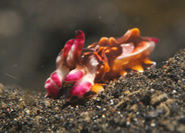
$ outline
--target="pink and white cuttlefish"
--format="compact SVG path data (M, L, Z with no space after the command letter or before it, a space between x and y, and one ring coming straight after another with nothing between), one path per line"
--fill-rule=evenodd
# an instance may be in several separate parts
M83 98L86 93L90 92L94 92L95 94L103 90L102 82L113 80L125 75L132 70L139 71L137 72L142 72L147 69L151 68L156 63L149 60L149 56L153 50L158 40L157 38L145 37L141 37L139 29L134 28L129 30L121 37L116 39L113 37L108 38L103 36L98 42L93 43L86 48L83 47L85 40L85 35L82 31L78 30L74 39L67 41L64 47L59 54L56 60L56 69L50 76L46 81L45 86L48 92L47 95L53 98L58 98L62 95L59 92L63 89L67 89L62 85L68 83L73 85L68 91L68 96L72 97Z

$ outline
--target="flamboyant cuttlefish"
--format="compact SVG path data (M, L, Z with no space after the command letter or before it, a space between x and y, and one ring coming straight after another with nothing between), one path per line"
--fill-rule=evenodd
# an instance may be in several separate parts
M87 48L83 48L84 43L85 39L85 35L82 31L78 30L76 33L76 38L68 41L67 42L64 47L59 54L56 60L56 69L47 80L45 84L45 88L46 88L48 92L48 96L55 98L60 97L60 90L64 89L63 84L69 83L73 85L69 90L67 94L71 97L83 98L82 97L89 92L97 93L103 89L102 83L106 81L113 80L125 75L132 70L139 71L137 72L142 72L147 69L156 64L154 62L150 61L148 57L154 48L156 43L158 42L158 38L142 37L140 36L140 32L138 28L134 28L129 30L121 37L116 39L113 37L108 38L103 36L98 42L93 43L89 46Z

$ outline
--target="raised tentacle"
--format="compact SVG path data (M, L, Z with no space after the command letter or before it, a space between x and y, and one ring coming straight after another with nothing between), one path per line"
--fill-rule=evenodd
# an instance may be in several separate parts
M80 61L80 57L81 53L85 40L85 35L82 31L78 30L76 33L76 38L75 38L73 43L70 49L66 58L66 65L69 67L74 69L79 62Z

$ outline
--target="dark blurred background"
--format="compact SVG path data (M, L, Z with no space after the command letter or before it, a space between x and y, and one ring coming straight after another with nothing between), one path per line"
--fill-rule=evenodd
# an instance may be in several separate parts
M179 48L184 48L185 42L185 1L181 0L177 1L167 0L153 1L155 0L113 0L115 1L107 0L94 0L90 1L80 0L76 1L64 0L1 0L0 3L0 82L6 85L16 85L27 89L40 90L38 91L44 90L44 82L55 69L55 60L59 52L63 47L66 41L74 37L75 37L75 30L80 29L84 31L86 35L86 46L100 39L103 36L111 37L109 36L120 37L130 28L137 27L140 29L143 36L151 36L158 37L160 40L152 55L152 60L159 62L166 60L174 54Z

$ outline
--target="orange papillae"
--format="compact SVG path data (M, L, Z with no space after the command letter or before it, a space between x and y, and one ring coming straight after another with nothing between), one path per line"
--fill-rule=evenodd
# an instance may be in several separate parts
M139 71L137 72L142 72L147 69L151 67L153 65L155 65L155 62L150 61L148 57L152 51L155 46L156 41L152 41L152 38L145 37L141 37L139 29L135 28L132 29L127 31L125 35L124 35L120 38L116 39L112 37L108 38L104 37L101 38L100 41L89 46L91 48L104 48L105 53L105 57L107 57L107 63L110 68L108 72L106 69L107 68L100 65L99 69L97 71L95 82L101 82L109 80L116 79L121 76L125 75L132 70ZM132 47L130 51L129 47L133 46L133 50ZM127 48L126 50L123 48ZM106 73L103 72L107 71L106 72Z

